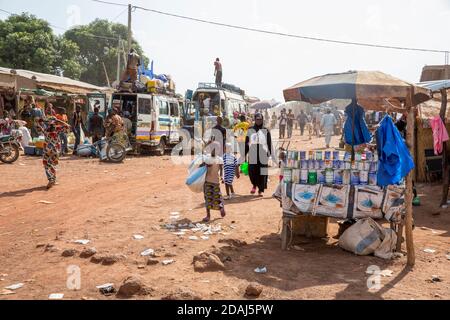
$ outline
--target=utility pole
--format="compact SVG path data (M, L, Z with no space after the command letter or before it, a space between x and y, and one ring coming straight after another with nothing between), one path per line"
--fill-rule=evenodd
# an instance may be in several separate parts
M117 49L117 78L117 82L120 82L120 66L121 60L120 55L121 37L119 36L118 44Z
M132 44L132 27L131 29L132 23L132 6L130 3L128 6L128 50L127 54L130 52Z

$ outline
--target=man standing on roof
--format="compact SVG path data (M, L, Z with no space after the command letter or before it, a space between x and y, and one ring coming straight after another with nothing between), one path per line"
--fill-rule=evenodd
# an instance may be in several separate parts
M217 58L214 64L215 66L215 74L214 72L215 78L215 82L216 86L221 87L222 85L222 75L223 77L222 70L222 65L219 58Z
M134 49L131 49L129 54L128 55L127 70L126 75L130 77L131 82L137 81L138 69L138 68L141 64L141 60L140 56L136 53ZM126 79L121 79L124 80Z

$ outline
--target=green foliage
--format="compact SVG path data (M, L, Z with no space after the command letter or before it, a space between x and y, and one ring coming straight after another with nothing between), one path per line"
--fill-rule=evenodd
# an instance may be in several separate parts
M39 19L32 15L23 14L21 15L13 15L8 19L4 21L0 21L0 61L3 63L1 64L11 68L33 70L38 72L53 73L54 69L55 56L56 52L54 47L55 37L49 25L46 21Z
M5 21L0 20L0 62L1 66L17 69L23 69L52 74L58 74L59 69L64 72L64 76L102 86L108 84L103 67L104 63L112 83L116 78L117 70L118 38L122 39L123 43L120 47L121 63L121 73L125 66L123 48L127 50L127 26L98 19L87 25L76 27L67 31L62 37L55 36L48 22L29 14L24 13L20 15L12 15ZM144 56L141 46L133 39L132 44L134 49L141 55L146 66L148 65L148 58Z
M118 40L120 36L124 45L119 46L122 65L121 66L121 73L125 68L122 48L127 49L127 45L125 41L127 38L127 27L121 24L113 23L106 20L97 19L88 25L77 27L70 30L64 34L64 38L77 44L80 50L80 59L83 69L81 76L81 80L102 86L107 84L106 78L102 63L105 64L111 82L115 81L117 74L117 68ZM148 58L144 57L142 49L138 43L133 38L132 45L133 47L143 59L146 66L148 65ZM100 36L94 38L92 35Z

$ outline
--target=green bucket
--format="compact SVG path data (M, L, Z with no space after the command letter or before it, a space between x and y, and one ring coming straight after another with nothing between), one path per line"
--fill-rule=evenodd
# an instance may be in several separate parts
M248 162L245 162L241 164L240 169L243 174L247 176L249 175L249 166Z

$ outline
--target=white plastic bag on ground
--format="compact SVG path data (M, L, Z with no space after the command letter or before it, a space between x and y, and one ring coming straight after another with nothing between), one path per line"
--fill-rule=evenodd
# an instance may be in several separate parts
M196 169L191 172L188 176L187 181L186 179L186 184L192 192L196 193L200 193L203 192L207 171L207 170L206 166L203 166Z
M352 252L358 255L369 255L374 253L380 246L384 237L383 229L371 218L366 218L360 220L346 230L342 235L339 240L339 246L345 250Z
M375 250L374 255L377 257L385 259L392 259L394 255L394 251L396 247L397 240L397 236L394 230L393 230L389 228L384 228L383 231L384 234L384 238L382 242L379 247Z

